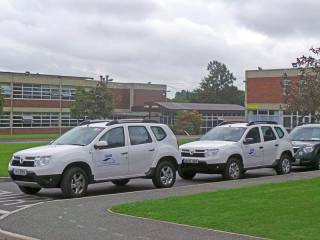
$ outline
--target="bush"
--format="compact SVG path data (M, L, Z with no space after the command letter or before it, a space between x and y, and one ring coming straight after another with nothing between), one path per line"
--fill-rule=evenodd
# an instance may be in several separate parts
M199 112L195 111L190 111L182 110L184 111L179 111L176 116L176 119L174 127L173 127L176 134L185 134L184 130L185 131L189 133L189 134L196 135L200 134L200 129L202 116Z

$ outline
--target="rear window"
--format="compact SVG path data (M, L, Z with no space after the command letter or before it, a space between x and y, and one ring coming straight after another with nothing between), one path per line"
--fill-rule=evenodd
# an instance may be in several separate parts
M154 135L158 141L160 141L166 138L167 134L166 133L163 129L162 127L156 126L152 126L151 129Z
M277 134L280 139L284 137L285 133L283 131L280 127L274 127Z

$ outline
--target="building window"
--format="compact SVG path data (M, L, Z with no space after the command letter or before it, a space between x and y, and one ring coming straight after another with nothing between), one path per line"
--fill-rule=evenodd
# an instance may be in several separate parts
M46 113L48 112L42 113L32 113L14 112L13 115L13 127L25 128L28 127L59 127L59 113L54 112L52 113Z
M7 83L0 83L0 90L2 94L3 94L5 98L9 98L11 97L12 89L11 85Z
M16 99L38 99L59 100L60 98L60 87L56 85L50 85L28 84L21 84L15 83L13 86L13 98ZM64 100L74 100L74 95L75 97L76 90L74 87L70 86L63 86L61 90L61 98ZM9 84L10 89L7 87L7 96L10 97L11 95L11 88Z
M10 126L10 113L8 112L3 112L0 116L0 128L9 128Z
M290 94L291 92L291 84L292 84L291 80L286 77L282 79L282 92L284 96L286 96Z
M70 113L62 113L61 118L61 123L62 127L74 127L78 125L79 124L79 120L77 119L71 118Z

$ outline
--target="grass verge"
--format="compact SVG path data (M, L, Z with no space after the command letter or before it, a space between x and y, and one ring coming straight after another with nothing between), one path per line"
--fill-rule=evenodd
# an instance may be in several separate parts
M29 148L38 146L45 145L45 143L3 143L5 144L0 144L0 175L1 177L8 176L7 167L8 169L8 162L9 162L11 158L13 153L21 150Z
M293 239L319 239L320 231L319 225L320 217L320 179L292 181L286 183L261 185L259 186L228 190L184 196L174 197L158 200L152 200L116 206L112 208L114 212L183 224L194 226L203 227L256 236L282 240Z
M58 137L60 135L56 134L16 134L14 135L0 135L0 139L54 139Z

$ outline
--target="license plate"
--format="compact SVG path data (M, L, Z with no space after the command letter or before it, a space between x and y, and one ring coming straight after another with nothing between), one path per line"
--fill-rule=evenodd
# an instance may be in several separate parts
M198 164L199 162L199 160L197 159L183 159L183 163L192 164Z
M13 169L14 176L15 175L26 176L27 174L27 170L23 169Z

